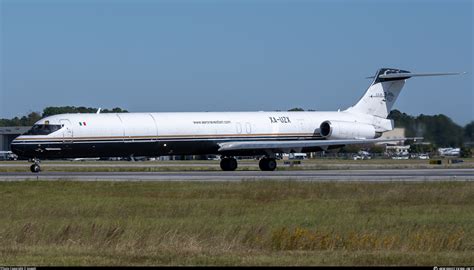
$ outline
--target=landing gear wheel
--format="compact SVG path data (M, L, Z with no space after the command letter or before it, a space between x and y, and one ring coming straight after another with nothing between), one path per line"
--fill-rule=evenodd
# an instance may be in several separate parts
M266 159L268 158L262 158L261 160L260 158L259 165L260 170L265 171L266 171Z
M39 173L41 170L41 169L40 165L35 163L36 164L32 164L30 167L31 172L35 173Z
M225 157L227 158L223 158L220 163L220 166L223 171L232 171L236 170L237 166L238 166L237 161L235 158L229 158Z
M275 159L273 158L269 158L263 157L259 162L259 166L262 171L273 171L276 169L277 165L277 163Z

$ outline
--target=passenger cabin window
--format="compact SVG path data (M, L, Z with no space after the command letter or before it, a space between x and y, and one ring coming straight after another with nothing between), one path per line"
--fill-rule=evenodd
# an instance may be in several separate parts
M23 135L47 135L56 131L62 128L63 125L58 125L45 124L41 125L35 125L28 131Z

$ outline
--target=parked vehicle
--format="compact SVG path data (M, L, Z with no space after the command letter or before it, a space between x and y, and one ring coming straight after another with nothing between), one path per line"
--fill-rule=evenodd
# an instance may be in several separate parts
M429 160L430 158L428 154L421 154L417 157L420 159L425 160Z
M355 154L353 157L353 160L367 160L371 159L371 155L369 152L365 151L362 151L362 150L358 152L356 156Z
M397 160L408 160L409 158L409 156L407 155L396 155L398 156L393 156L392 159Z
M17 160L18 158L18 156L11 151L0 151L0 160Z

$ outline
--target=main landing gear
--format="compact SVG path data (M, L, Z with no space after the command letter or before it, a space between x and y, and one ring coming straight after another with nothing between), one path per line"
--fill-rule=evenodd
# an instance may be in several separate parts
M220 162L220 166L223 171L233 171L237 169L238 165L237 160L233 157L223 157ZM273 171L276 169L277 165L275 158L267 157L263 157L259 162L259 168L263 171Z
M232 171L236 170L237 166L237 161L235 158L231 157L223 157L225 158L221 159L220 166L223 171Z
M37 159L32 159L33 163L30 167L31 172L35 173L39 173L41 170L40 163L39 165L40 161Z
M277 163L275 159L274 158L264 157L259 161L259 168L263 171L273 171L276 169L277 165Z

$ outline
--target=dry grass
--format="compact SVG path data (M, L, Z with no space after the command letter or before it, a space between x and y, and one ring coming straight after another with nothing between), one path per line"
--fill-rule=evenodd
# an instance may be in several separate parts
M473 265L474 243L474 182L414 183L320 183L264 181L231 183L208 183L170 182L159 183L67 182L33 182L0 183L0 265L7 265L404 265Z

